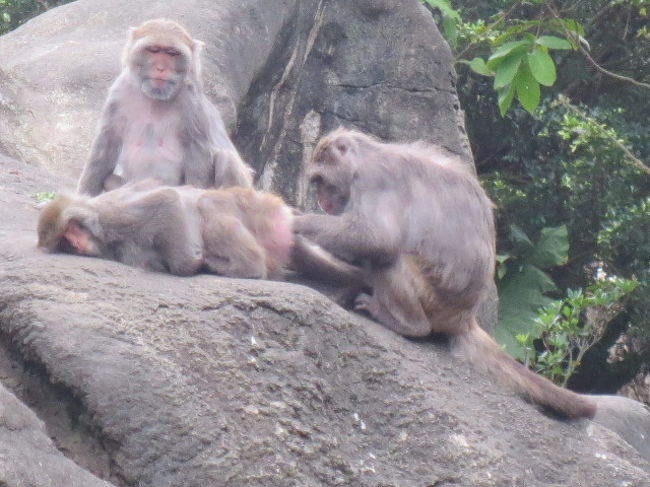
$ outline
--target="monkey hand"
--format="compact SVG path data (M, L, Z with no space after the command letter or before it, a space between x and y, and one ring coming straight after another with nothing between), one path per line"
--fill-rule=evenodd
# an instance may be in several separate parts
M376 314L375 312L378 305L377 300L372 296L366 293L361 293L357 295L354 301L353 309L356 311L360 311L365 312L372 316Z
M307 237L314 235L316 231L316 229L311 218L309 218L313 215L294 215L293 222L293 227L294 233L306 236Z

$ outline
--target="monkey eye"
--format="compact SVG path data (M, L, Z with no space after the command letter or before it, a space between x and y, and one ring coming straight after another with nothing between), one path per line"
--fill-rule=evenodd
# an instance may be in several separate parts
M339 142L336 144L336 148L339 153L343 155L345 155L347 151L348 147L346 146L348 145L343 142Z
M178 50L171 48L165 50L166 54L173 57L180 55L180 53Z
M319 185L323 183L324 181L323 177L319 174L316 174L310 177L310 183Z
M146 51L154 54L160 52L160 47L156 46L147 46L146 49Z

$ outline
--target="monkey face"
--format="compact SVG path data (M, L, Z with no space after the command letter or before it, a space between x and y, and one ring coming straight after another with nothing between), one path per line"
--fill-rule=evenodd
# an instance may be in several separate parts
M315 185L320 208L327 213L333 215L339 215L343 213L349 201L355 172L354 151L350 141L338 136L335 131L334 137L327 137L317 146L308 176L310 183Z
M348 202L350 194L350 190L349 185L339 183L338 185L326 179L324 175L315 170L310 177L310 183L315 185L319 206L323 211L331 215L340 215L344 210Z
M141 81L141 90L144 95L152 99L163 101L168 101L176 95L182 86L189 65L188 50L180 47L155 44L149 44L142 47L134 59L134 66Z
M61 251L74 254L99 257L101 253L97 239L85 228L73 220L70 220L67 225L59 243L59 247Z

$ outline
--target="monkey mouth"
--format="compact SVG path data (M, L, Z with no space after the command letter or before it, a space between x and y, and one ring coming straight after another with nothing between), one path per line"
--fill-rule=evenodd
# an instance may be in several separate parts
M158 86L162 86L166 84L172 84L172 81L166 78L157 78L153 77L148 79L155 85Z
M148 77L143 79L141 86L142 92L148 97L157 100L165 101L169 100L177 93L179 85L177 80Z

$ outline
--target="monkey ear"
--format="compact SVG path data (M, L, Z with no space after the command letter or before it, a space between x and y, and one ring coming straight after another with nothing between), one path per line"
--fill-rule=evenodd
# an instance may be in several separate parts
M128 39L126 43L122 52L121 62L123 68L129 66L129 55L135 41L135 31L138 29L135 27L130 27L127 35Z
M335 141L334 146L335 151L337 152L339 156L344 156L348 153L350 146L350 144L348 140L341 138L339 138L339 139Z
M194 39L191 47L192 55L192 64L191 68L194 74L196 82L200 85L202 84L201 62L201 58L202 52L206 44L202 41Z
M205 46L205 42L195 39L193 39L193 44L192 49L194 54L195 53L200 54L204 48Z

